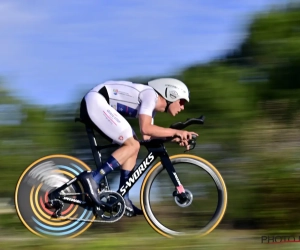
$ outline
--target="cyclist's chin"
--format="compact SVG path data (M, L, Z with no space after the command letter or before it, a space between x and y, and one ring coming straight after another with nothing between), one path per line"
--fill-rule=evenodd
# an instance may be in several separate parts
M169 108L168 110L168 114L169 112L172 116L176 116L180 111L176 111Z

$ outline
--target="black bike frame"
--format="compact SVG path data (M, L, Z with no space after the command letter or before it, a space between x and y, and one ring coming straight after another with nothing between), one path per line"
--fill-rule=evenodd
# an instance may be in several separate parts
M155 160L159 157L163 166L167 171L172 181L177 192L178 197L181 199L185 199L184 189L177 175L174 167L165 148L164 143L169 141L174 138L168 138L166 139L158 139L146 140L140 141L140 145L146 147L149 153L141 163L133 169L129 176L128 181L121 187L117 191L123 196L128 193L138 180L152 165ZM102 164L101 150L108 148L116 148L120 146L116 144L111 144L103 146L98 146L97 144L92 125L83 121L79 119L75 119L75 121L79 120L85 124L86 130L93 155L94 160L97 168L99 168ZM203 124L205 117L201 116L200 118L196 118L188 119L185 123L179 122L174 124L170 126L171 128L182 129L192 124ZM49 199L58 197L54 197L61 191L66 188L78 179L75 176L73 179L66 183L49 194ZM87 202L72 198L72 199L65 196L73 195L75 194L67 194L60 196L59 198L68 202L74 202L80 204L84 204ZM103 180L106 188L110 189L108 181L106 175ZM195 144L195 141L191 140L191 143Z
M171 139L154 139L152 140L146 140L140 141L140 145L146 147L149 153L140 164L136 166L130 174L128 180L124 185L117 190L122 196L126 195L129 191L146 171L150 168L155 160L159 157L164 167L167 171L175 187L179 190L183 190L180 181L172 164L167 153L164 143ZM87 126L86 129L88 133L89 139L91 145L97 168L100 166L101 162L101 153L100 151L106 148L113 147L119 147L119 145L112 144L104 146L97 146L95 137L92 130ZM109 184L107 179L105 177L104 182L109 189Z
M129 191L143 174L151 167L153 162L159 157L161 161L162 164L167 171L175 187L179 190L180 190L181 184L178 177L177 178L176 172L170 160L163 143L164 140L160 140L154 141L155 140L151 141L141 141L140 144L145 146L148 150L149 153L141 163L137 166L134 169L130 174L128 180L123 186L119 188L118 192L123 196Z

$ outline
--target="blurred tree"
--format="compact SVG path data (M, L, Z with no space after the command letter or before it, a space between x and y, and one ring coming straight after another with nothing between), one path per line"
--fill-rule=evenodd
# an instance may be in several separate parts
M69 153L72 146L71 142L68 138L68 125L60 120L47 120L47 108L45 107L33 106L25 103L11 96L4 86L0 82L0 93L1 97L0 104L0 167L1 171L0 196L7 196L13 193L18 178L25 169L30 164L35 160L43 156L54 153Z
M276 9L266 13L258 14L249 27L247 39L242 43L238 49L230 53L225 57L225 61L229 64L244 66L255 69L253 73L246 78L245 80L255 85L257 95L262 102L262 108L275 119L283 121L287 119L291 119L297 115L296 111L300 110L300 73L299 69L300 65L300 5L294 5ZM256 81L253 81L253 75L256 76Z
M251 121L243 134L241 151L244 155L253 158L249 163L240 164L239 168L247 177L247 185L243 187L245 199L239 198L240 214L244 219L253 220L259 228L288 230L299 227L300 219L296 214L300 207L297 196L300 191L298 171L299 163L298 145L300 133L299 128L300 95L300 10L299 5L275 9L271 11L257 15L249 27L248 36L238 49L229 54L222 61L231 66L247 67L249 71L243 78L244 83L253 86L257 100L258 108L261 112L259 117ZM233 204L232 210L236 220L238 213L233 210L238 208Z

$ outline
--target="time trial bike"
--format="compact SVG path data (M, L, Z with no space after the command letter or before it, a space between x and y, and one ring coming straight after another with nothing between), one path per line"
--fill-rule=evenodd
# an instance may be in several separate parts
M227 204L227 191L223 178L217 169L209 162L195 155L185 153L169 156L164 144L175 138L140 140L140 145L145 147L148 153L144 160L135 166L127 182L116 191L111 190L109 180L105 177L99 187L99 197L103 204L100 208L96 209L92 201L86 193L77 176L84 171L91 171L90 167L81 160L72 156L64 155L50 155L37 160L27 167L21 175L17 183L15 193L15 204L17 213L21 221L29 231L41 237L50 237L73 238L85 232L92 223L113 223L119 221L125 213L125 203L123 197L137 182L145 174L140 191L140 204L146 220L155 231L164 236L170 238L183 235L193 235L202 236L207 234L217 227L224 215ZM74 120L84 123L96 166L101 166L102 157L101 151L108 148L119 147L115 143L101 146L97 144L94 132L97 128L87 121L77 118ZM173 123L170 127L176 129L182 129L194 124L203 124L205 117L188 119L184 122ZM190 150L194 149L196 145L196 138L189 140ZM161 160L154 165L156 159Z

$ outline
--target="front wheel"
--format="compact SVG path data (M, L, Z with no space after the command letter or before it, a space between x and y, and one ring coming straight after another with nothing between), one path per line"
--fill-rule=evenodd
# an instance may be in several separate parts
M175 188L166 170L160 162L153 166L147 174L142 184L141 191L141 205L147 221L153 229L162 235L171 238L175 236L192 235L204 236L212 231L220 222L224 215L227 204L227 190L223 179L221 175L213 165L201 158L193 155L183 154L169 157L184 188L188 198L187 202L181 203L178 198L173 194L177 194Z

